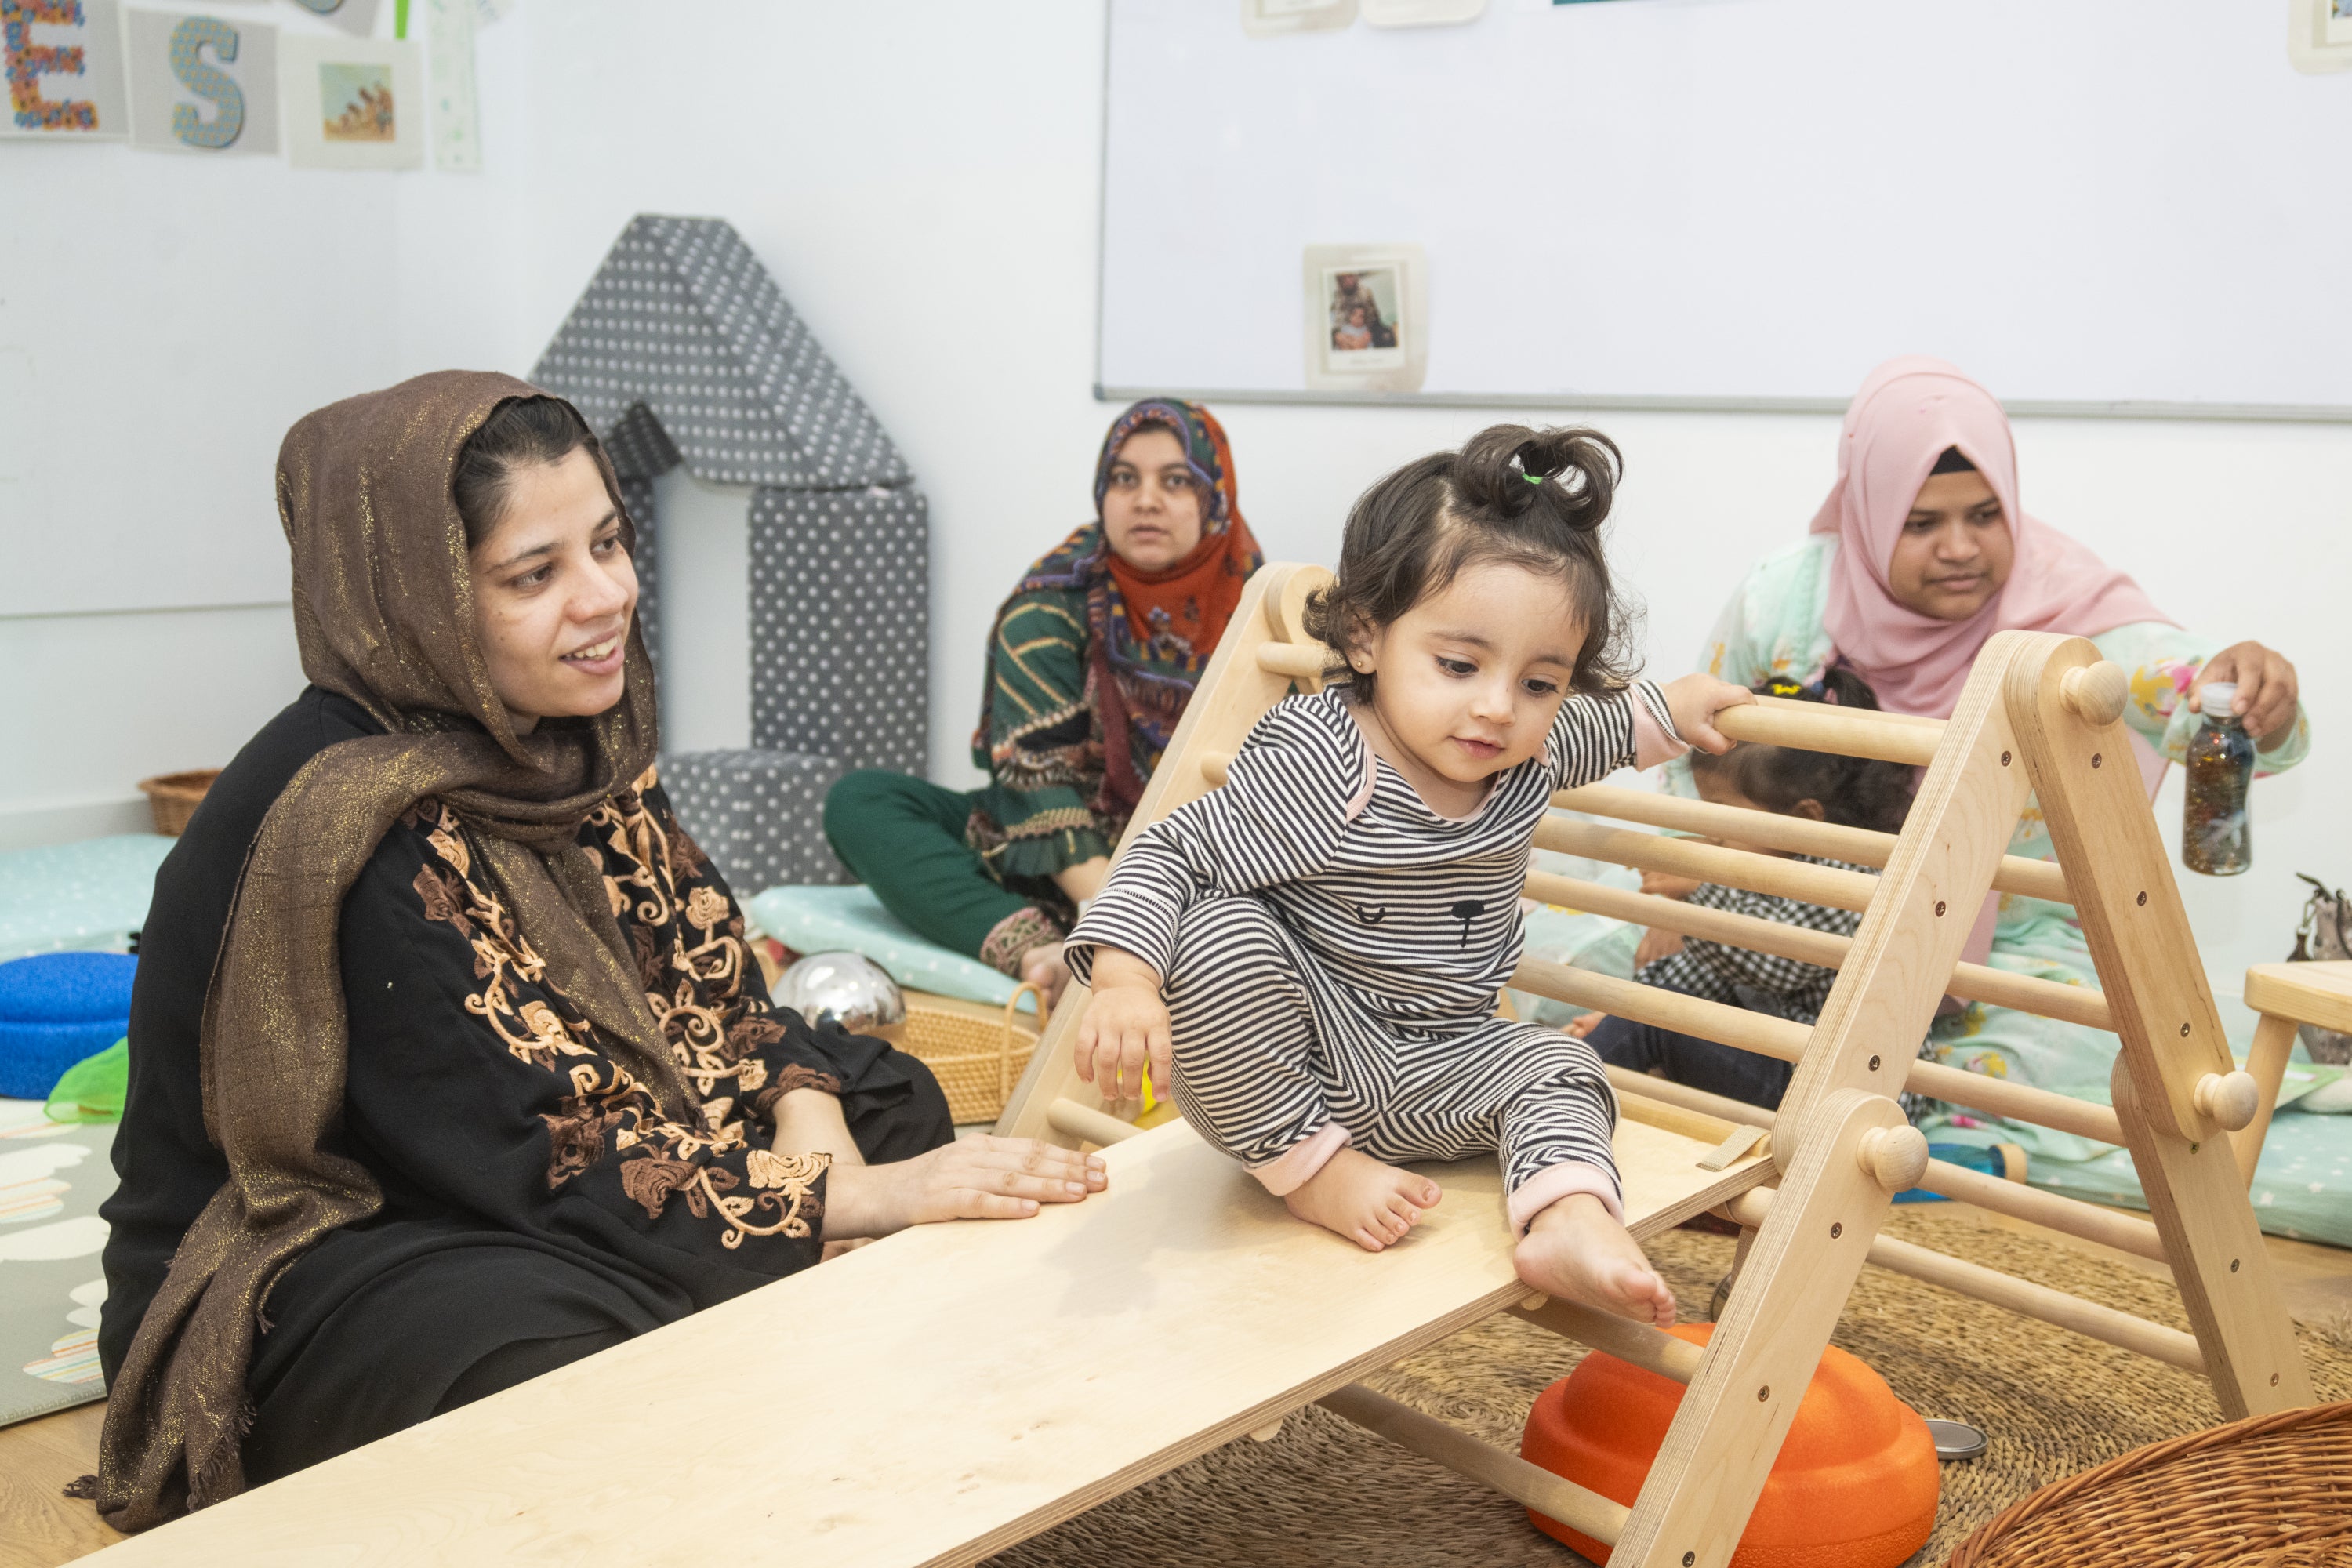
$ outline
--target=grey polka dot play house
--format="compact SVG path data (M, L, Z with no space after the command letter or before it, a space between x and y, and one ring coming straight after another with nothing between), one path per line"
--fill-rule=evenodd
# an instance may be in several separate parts
M638 532L643 622L649 647L657 642L655 478L682 462L700 480L755 486L748 514L751 679L751 748L666 755L662 772L679 815L740 895L781 884L848 880L823 841L820 807L831 783L853 768L922 771L928 726L928 544L926 500L893 444L734 228L720 219L638 216L625 230L532 373L538 384L572 399L606 441Z

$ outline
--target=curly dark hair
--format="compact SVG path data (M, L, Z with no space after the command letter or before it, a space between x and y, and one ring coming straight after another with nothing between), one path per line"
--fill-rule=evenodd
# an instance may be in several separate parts
M1622 468L1619 449L1604 434L1583 426L1538 430L1506 424L1483 430L1456 452L1435 453L1388 474L1360 496L1346 522L1336 583L1309 598L1305 629L1343 656L1475 564L1501 561L1561 580L1585 632L1570 680L1573 691L1593 694L1622 689L1630 678L1629 634L1633 613L1613 590L1600 535ZM1355 700L1369 701L1376 687L1376 674L1359 671L1349 685Z
M1807 798L1819 803L1827 822L1893 833L1901 829L1916 787L1915 770L1904 764L1771 745L1743 744L1717 756L1694 749L1689 754L1691 768L1720 778L1740 795L1769 810L1784 814ZM1759 694L1833 703L1841 707L1875 710L1880 707L1873 689L1850 668L1832 668L1811 687L1770 679L1753 688Z

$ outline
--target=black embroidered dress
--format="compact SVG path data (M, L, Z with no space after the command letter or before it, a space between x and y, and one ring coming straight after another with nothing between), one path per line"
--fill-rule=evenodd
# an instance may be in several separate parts
M733 899L650 774L591 814L578 840L595 858L655 1016L701 1105L695 1120L667 1120L576 1007L549 988L457 817L434 798L418 802L388 833L343 905L339 948L351 1042L341 1147L381 1184L382 1210L304 1250L270 1287L247 1384L256 1415L243 1450L249 1478L265 1481L779 1278L818 1260L825 1187L822 1161L770 1152L774 1101L797 1086L836 1092L863 1155L874 1163L912 1157L952 1137L943 1098L926 1069L881 1041L812 1027L771 1005ZM318 751L379 729L355 703L313 687L262 731L225 773L159 873L133 1004L131 1090L114 1155L122 1184L103 1212L111 1227L100 1350L111 1381L186 1229L227 1170L205 1131L198 1039L204 1000L247 851L278 792Z

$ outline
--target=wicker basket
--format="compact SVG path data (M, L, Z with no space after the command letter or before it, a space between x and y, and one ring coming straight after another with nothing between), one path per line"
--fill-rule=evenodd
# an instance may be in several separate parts
M2039 1490L2014 1504L1968 1538L1948 1561L1945 1568L2312 1568L2352 1563L2352 1401L2252 1417L2143 1448Z
M1035 985L1024 984L1005 1005L1001 1019L972 1005L910 991L906 995L907 1021L886 1031L898 1048L926 1062L944 1090L954 1123L963 1125L997 1121L1035 1048L1047 1019L1044 996ZM1034 996L1040 1012L1034 1025L1016 1012L1023 993Z
M203 769L155 776L141 781L138 787L149 796L157 834L176 837L184 832L195 809L222 770Z

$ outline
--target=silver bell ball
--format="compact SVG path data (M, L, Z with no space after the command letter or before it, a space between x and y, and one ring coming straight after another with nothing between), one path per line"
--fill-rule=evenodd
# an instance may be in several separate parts
M869 1033L903 1023L908 1016L902 990L886 971L867 958L852 951L817 952L803 957L783 971L772 991L774 1003L800 1013L812 1026L835 1022L852 1033Z

